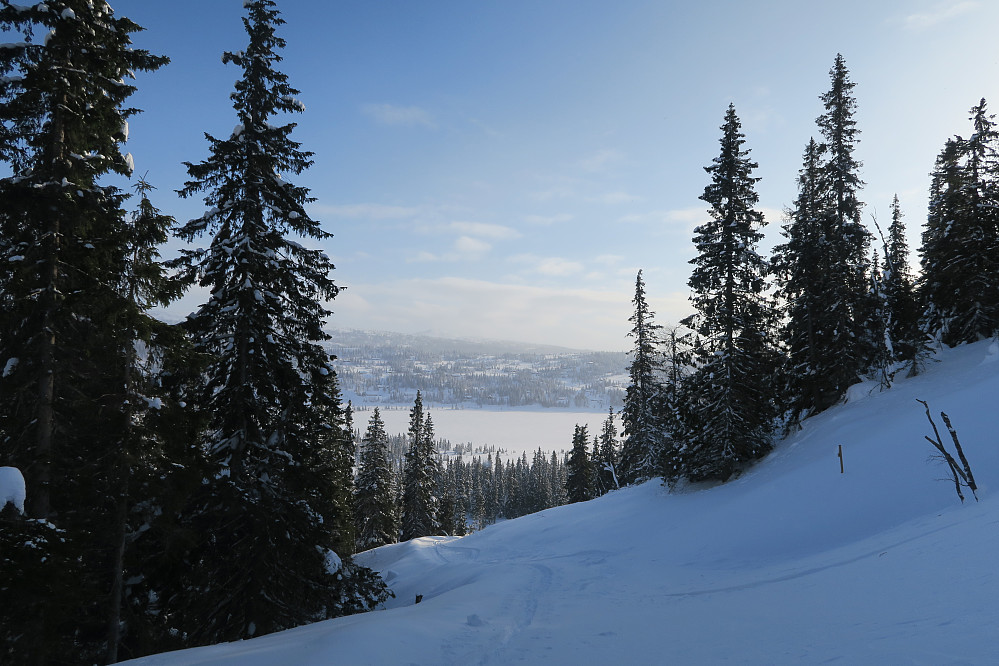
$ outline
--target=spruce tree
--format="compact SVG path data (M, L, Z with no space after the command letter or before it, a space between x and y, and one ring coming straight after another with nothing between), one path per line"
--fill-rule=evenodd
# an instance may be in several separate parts
M828 333L824 326L824 304L829 296L830 284L824 278L824 268L829 256L823 221L829 206L830 189L821 166L821 148L813 138L806 147L797 181L798 197L787 214L788 220L781 230L787 241L775 247L772 264L783 309L785 324L781 333L786 355L782 393L784 405L794 421L808 410L833 401L834 396L823 374L826 365L830 362Z
M666 484L672 488L684 474L683 456L688 438L688 424L693 420L689 410L693 406L689 398L690 381L689 377L693 363L691 343L692 332L682 332L678 326L670 326L663 337L664 367L664 376L661 388L661 396L658 404L659 416L663 431L663 444L659 459L660 471Z
M842 396L850 385L857 382L867 366L871 352L867 318L870 314L868 249L870 245L870 235L861 222L861 204L858 191L865 185L858 174L862 164L853 157L860 135L855 118L857 103L853 93L856 84L851 81L842 55L838 53L830 72L831 88L820 97L826 111L815 120L825 141L822 145L824 185L830 189L824 203L829 207L821 213L823 239L821 263L828 289L820 306L819 373L825 380L820 403L811 406L823 409Z
M388 460L388 437L379 411L376 406L370 419L362 442L360 467L355 486L355 517L357 528L357 550L366 550L399 541L395 510L395 493L392 474Z
M661 383L662 365L660 350L660 326L654 322L654 314L649 307L645 295L645 284L640 270L637 275L635 294L632 302L635 307L634 313L629 320L634 325L628 336L635 338L629 373L630 382L627 388L621 413L625 438L622 446L619 473L621 483L628 484L641 482L653 477L659 472L662 443L662 428L658 416L658 401L662 393Z
M882 234L884 261L882 265L878 262L876 253L872 265L871 291L875 306L874 329L877 335L873 338L875 354L871 364L884 388L890 386L896 372L903 364L908 366L908 376L917 374L926 357L928 350L918 326L918 309L911 274L908 265L908 250L900 205L896 194L891 205L892 216L887 238Z
M574 431L571 448L567 465L567 476L565 487L568 502L573 503L587 501L595 496L593 464L588 451L589 439L587 426L580 426L576 424Z
M737 468L771 451L771 430L774 410L770 396L776 355L769 340L775 318L765 293L766 261L755 251L765 223L762 213L754 209L759 200L754 188L759 179L751 175L757 164L751 161L733 104L726 111L720 154L705 170L712 178L700 198L710 205L710 220L694 230L698 256L690 262L696 266L689 281L696 313L682 322L696 332L701 340L696 352L697 371L691 379L694 395L694 430L684 456L684 471L691 480L727 480Z
M928 217L920 248L922 272L919 290L924 307L921 323L924 330L944 344L951 345L974 341L997 334L999 327L999 193L998 132L992 115L987 113L986 101L982 99L971 111L974 132L968 140L958 136L948 140L938 158L932 176Z
M128 195L107 183L107 177L131 175L131 158L120 151L127 138L127 120L138 111L125 105L137 88L125 81L164 65L168 60L131 47L131 35L142 29L106 4L75 0L57 0L25 6L0 3L0 28L23 38L0 49L0 155L10 175L0 181L0 464L22 469L29 489L27 519L56 526L59 536L20 544L33 550L47 543L52 550L35 551L34 566L24 574L37 582L25 607L36 613L23 633L11 634L5 621L1 636L14 662L86 662L114 660L118 641L123 535L129 490L126 477L144 443L134 424L143 408L133 400L140 384L134 354L138 330L148 337L150 325L142 303L130 299L131 269L150 258L135 248L149 237L137 237L123 206ZM51 583L68 579L53 574L58 567L74 584L61 590Z
M888 302L892 315L892 334L898 359L909 365L909 376L914 376L920 371L928 352L925 341L925 337L918 327L919 310L914 281L909 264L909 251L901 207L896 194L891 205L891 219L885 253L886 257L885 264L889 274L886 278L886 290Z
M177 234L187 242L208 233L213 236L208 249L186 250L175 265L209 292L209 298L185 323L199 349L210 356L199 401L211 415L202 447L210 470L203 491L194 498L186 520L200 539L188 556L189 573L165 602L193 644L248 638L367 607L382 594L375 580L335 550L350 540L350 488L337 487L351 472L343 470L346 421L330 356L320 344L330 337L322 330L329 313L322 304L340 291L329 275L334 266L322 250L306 248L289 236L320 241L330 237L304 208L312 201L307 189L285 181L286 174L298 175L312 163L311 154L290 138L295 124L272 124L280 114L304 111L285 75L275 69L286 42L275 31L283 22L272 0L246 0L243 23L250 40L245 51L224 53L222 61L239 67L241 75L231 96L239 124L228 138L219 139L207 134L209 157L201 163L186 163L191 179L179 193L186 198L203 192L210 210L183 226Z
M418 390L411 413L409 432L409 447L406 454L404 471L401 534L402 541L437 534L440 526L438 514L440 499L437 494L438 482L441 472L435 449L434 437L430 415L423 412L422 394Z
M601 495L618 488L619 484L617 473L618 461L617 440L617 430L614 420L614 414L612 406L608 411L607 419L603 422L599 438L599 442L594 451L594 455L596 467L597 491Z

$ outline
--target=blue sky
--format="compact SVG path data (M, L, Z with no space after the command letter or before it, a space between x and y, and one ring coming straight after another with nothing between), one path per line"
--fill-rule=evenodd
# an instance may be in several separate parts
M933 161L947 136L969 133L968 111L982 96L991 101L999 81L999 51L993 43L999 3L950 0L804 2L523 0L467 1L289 0L280 3L287 42L282 67L307 107L293 136L315 154L316 165L293 181L310 187L317 200L311 211L335 237L324 246L338 267L333 277L347 288L332 305L331 326L527 341L606 350L626 349L635 274L642 267L658 322L672 324L687 314L692 228L706 217L699 197L707 181L703 168L716 156L724 110L733 101L758 168L760 205L770 223L764 249L779 241L780 211L793 201L802 151L813 134L834 56L843 53L856 86L866 221L887 219L891 197L898 192L916 251ZM147 29L135 42L174 61L156 73L140 75L133 103L145 112L133 120L127 149L155 187L155 204L182 221L201 214L202 202L175 197L187 174L181 162L206 158L205 132L224 137L236 123L228 96L239 72L221 63L221 52L244 47L241 0L117 1L112 6ZM170 310L183 317L203 295L194 293Z

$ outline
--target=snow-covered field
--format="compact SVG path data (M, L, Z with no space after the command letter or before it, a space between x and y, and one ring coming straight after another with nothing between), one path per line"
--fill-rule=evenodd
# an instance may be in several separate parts
M470 443L478 447L492 446L506 451L505 459L513 459L526 451L529 456L540 447L544 452L570 450L575 425L588 425L591 438L599 433L607 416L606 412L585 412L537 409L533 410L456 409L425 407L425 412L432 416L436 435L456 445ZM379 409L389 434L405 433L409 428L410 409ZM355 425L363 434L372 410L354 412ZM615 420L620 431L620 419Z
M146 665L238 664L244 666L315 664L714 664L999 664L999 411L999 345L982 343L948 351L923 376L899 382L890 392L870 394L855 388L848 403L807 421L802 431L779 445L774 454L734 482L715 488L689 488L670 496L657 481L592 500L501 523L464 538L427 538L363 553L358 559L382 572L397 594L386 610L312 625L253 640L140 659ZM928 400L939 425L941 409L951 415L980 487L981 503L960 504L944 467L929 458L933 451L923 437L931 432L918 398ZM841 474L837 446L843 445L845 473Z

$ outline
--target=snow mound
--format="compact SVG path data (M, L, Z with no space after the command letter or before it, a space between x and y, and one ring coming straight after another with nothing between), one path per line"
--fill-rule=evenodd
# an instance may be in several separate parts
M382 572L398 596L382 611L320 623L248 641L149 657L135 663L177 666L200 664L390 664L821 663L905 664L994 663L999 623L999 574L994 562L998 548L999 448L994 444L999 419L993 404L999 392L999 364L988 362L997 354L987 342L944 351L922 376L897 382L889 392L869 392L806 421L800 431L778 445L774 453L733 482L708 489L690 487L670 495L658 481L618 491L594 501L562 507L500 523L465 538L424 538L359 554L357 560ZM932 432L919 399L928 401L935 417L946 411L952 419L979 484L981 501L961 505L924 435Z
M8 503L12 503L20 513L24 513L24 505L26 497L26 490L24 477L19 469L14 467L0 467L0 509L3 509Z

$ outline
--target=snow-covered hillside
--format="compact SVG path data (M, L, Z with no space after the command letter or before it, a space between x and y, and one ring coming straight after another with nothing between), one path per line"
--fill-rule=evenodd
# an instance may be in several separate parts
M358 559L382 572L398 596L386 610L312 625L254 640L150 657L136 663L175 666L201 664L504 664L516 662L556 664L699 664L706 663L999 664L999 410L999 344L982 343L945 351L923 376L898 382L889 392L867 394L868 387L854 387L849 402L807 421L802 431L779 445L771 456L737 480L715 488L689 488L670 496L658 482L614 492L595 501L563 507L499 524L464 538L427 538L370 551ZM950 414L979 483L981 503L960 504L944 469L923 437L932 432L917 398L928 400L939 425L939 411ZM843 445L845 473L841 475L837 446Z

